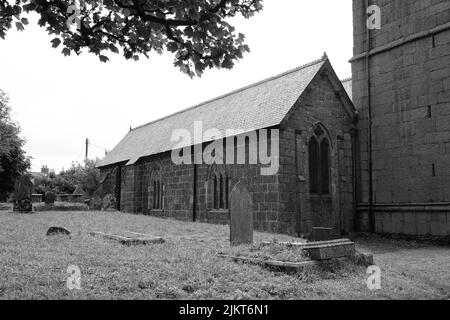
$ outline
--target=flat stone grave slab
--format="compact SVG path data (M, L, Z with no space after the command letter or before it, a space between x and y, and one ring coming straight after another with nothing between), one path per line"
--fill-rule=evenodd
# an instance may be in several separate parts
M316 261L289 262L272 260L266 260L254 258L244 257L239 257L227 255L217 255L222 258L231 260L235 262L247 263L260 266L267 269L286 272L297 272L295 273L301 272L304 268L319 265L320 262Z
M336 239L338 240L322 241L302 243L297 243L281 242L280 244L291 246L299 247L307 252L311 260L326 260L345 257L353 257L355 254L355 243L348 239ZM263 245L273 245L273 243L268 242L264 242Z
M160 237L153 237L149 235L140 234L134 233L134 236L130 237L123 236L110 234L95 231L90 233L90 235L95 236L101 237L105 239L116 241L124 245L130 246L133 245L135 246L138 245L162 244L166 241ZM127 232L130 233L132 232Z
M202 242L221 241L228 241L228 239L224 237L212 237L205 235L194 235L190 236L178 236L170 237L177 240L185 240Z

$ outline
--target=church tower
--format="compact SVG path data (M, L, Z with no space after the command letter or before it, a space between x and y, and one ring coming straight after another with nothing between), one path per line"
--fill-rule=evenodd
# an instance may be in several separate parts
M358 144L358 165L359 179L357 189L357 217L359 230L418 235L450 235L450 0L353 0L354 44L354 55L351 60L353 79L353 101L359 113Z

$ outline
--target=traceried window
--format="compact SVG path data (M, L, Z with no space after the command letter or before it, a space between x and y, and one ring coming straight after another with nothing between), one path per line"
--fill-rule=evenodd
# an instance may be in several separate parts
M161 171L159 168L153 170L150 179L148 191L148 198L149 202L148 205L150 209L156 210L160 210L164 209L164 202L165 186L162 179Z
M161 181L161 179L157 179L153 181L153 209L160 210L160 209L164 209L164 185Z
M330 195L330 143L324 128L319 124L315 129L309 141L308 148L310 191L311 194L322 195Z
M219 210L227 210L229 207L229 179L224 173L218 173L213 176L213 203L214 209Z

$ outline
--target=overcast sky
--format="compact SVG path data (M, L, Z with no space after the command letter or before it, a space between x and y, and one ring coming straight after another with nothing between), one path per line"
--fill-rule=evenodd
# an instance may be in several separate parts
M26 150L28 155L33 157L32 170L38 172L43 164L57 171L70 167L71 162L83 162L85 138L89 138L94 145L111 150L128 131L130 126L135 127L233 90L320 58L325 50L339 77L344 78L351 76L350 60L352 53L352 0L320 0L310 1L288 0L264 0L264 11L249 20L239 19L235 22L238 31L245 34L251 50L232 70L207 70L202 78L192 80L173 67L173 56L169 53L159 56L155 54L138 62L128 61L118 55L110 54L110 63L101 63L96 56L87 54L79 56L64 57L59 50L51 48L50 39L44 29L30 24L24 32L10 31L5 41L0 39L0 88L9 94L14 117L22 126L22 135L27 139ZM104 150L92 146L89 157L104 156Z

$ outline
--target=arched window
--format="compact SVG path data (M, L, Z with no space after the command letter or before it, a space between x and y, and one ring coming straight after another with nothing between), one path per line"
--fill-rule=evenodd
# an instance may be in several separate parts
M330 195L330 144L325 131L319 124L315 129L309 141L308 149L309 159L309 169L310 191L311 194L324 195Z
M162 181L161 174L160 170L156 170L152 173L151 180L152 192L149 192L149 197L151 196L152 198L152 209L155 210L160 210L164 209L164 195L165 187L163 182ZM149 198L149 203L150 203L150 199Z
M213 178L213 201L214 209L221 210L225 210L229 208L229 178L223 173L216 173Z
M330 183L329 174L330 170L329 161L329 145L328 140L326 137L321 141L320 148L320 165L321 163L320 177L321 193L324 194L329 194L330 192L330 186L329 188Z
M312 136L309 142L309 169L310 189L310 193L314 194L318 194L319 192L319 151L318 153L319 148L317 140L315 136Z
M218 209L219 208L218 203L218 197L217 193L218 185L217 178L218 177L214 176L213 189L213 195L214 209Z

